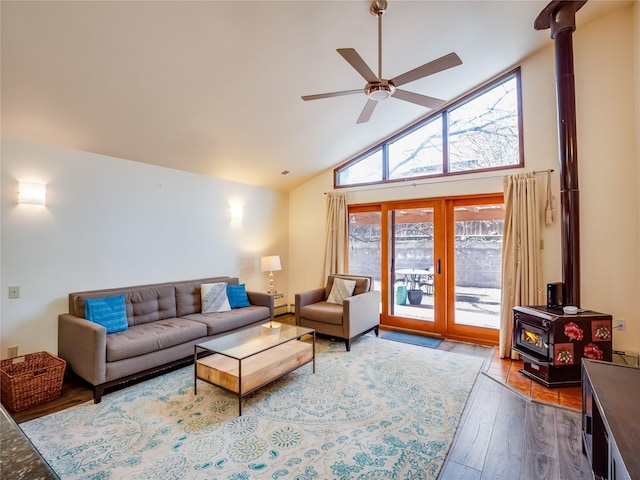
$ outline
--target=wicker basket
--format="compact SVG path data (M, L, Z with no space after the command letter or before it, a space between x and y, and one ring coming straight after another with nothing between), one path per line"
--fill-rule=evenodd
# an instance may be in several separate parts
M39 352L19 357L1 360L0 368L1 401L10 410L16 412L58 398L61 393L63 378L67 362L47 352Z

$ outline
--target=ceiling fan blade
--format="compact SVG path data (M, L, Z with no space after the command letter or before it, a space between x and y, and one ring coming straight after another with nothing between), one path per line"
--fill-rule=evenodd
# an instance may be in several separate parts
M368 100L356 123L356 124L360 124L365 123L369 121L374 110L378 103L379 102L368 98Z
M442 106L446 103L444 100L407 91L406 90L396 89L392 96L396 98L432 109L436 109Z
M321 99L335 97L360 93L365 91L361 88L361 89L343 91L328 93L311 95L307 95L300 97L305 101Z
M351 48L347 48L343 49L337 49L338 53L348 62L351 64L351 65L367 82L372 83L379 81L378 77L375 74L356 51L355 49Z
M448 69L463 63L456 53L451 53L434 60L394 78L391 81L396 87L404 84L409 83L424 77Z

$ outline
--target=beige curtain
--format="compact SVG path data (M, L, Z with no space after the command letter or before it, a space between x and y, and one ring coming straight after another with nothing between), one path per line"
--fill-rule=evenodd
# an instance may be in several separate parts
M519 305L539 305L543 297L540 242L540 231L541 219L537 193L536 179L534 173L523 173L504 177L505 217L502 256L502 295L501 302L500 357L518 358L517 354L512 354L513 307Z
M345 273L345 262L346 240L348 216L347 211L347 193L327 193L327 206L326 229L325 269L323 283L329 275L336 273Z

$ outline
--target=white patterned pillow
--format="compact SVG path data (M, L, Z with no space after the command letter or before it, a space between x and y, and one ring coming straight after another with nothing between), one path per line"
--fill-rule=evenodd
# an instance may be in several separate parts
M348 280L340 278L334 278L332 289L328 298L327 297L327 302L342 305L344 300L345 299L353 295L353 292L356 284L356 280Z
M219 283L205 284L201 284L201 307L202 313L222 312L231 310L230 305L228 300L226 288L227 284L223 282Z

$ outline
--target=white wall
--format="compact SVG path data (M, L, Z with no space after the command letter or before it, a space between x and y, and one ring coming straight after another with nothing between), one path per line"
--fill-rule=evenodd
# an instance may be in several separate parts
M292 267L289 272L289 284L292 288L288 296L290 305L294 304L294 293L323 286L324 267L326 208L325 192L331 191L333 183L331 172L325 172L290 193L289 202L289 217L290 247L289 256Z
M1 357L6 357L8 345L18 345L21 354L44 350L57 354L57 315L68 311L67 296L69 292L223 275L238 276L250 290L267 291L269 277L260 271L260 255L280 254L284 271L275 273L277 287L287 290L285 270L289 267L287 226L288 194L280 192L115 158L32 143L4 137L1 147L2 160L1 237ZM17 181L35 181L47 184L47 206L17 205ZM240 202L244 208L244 221L239 225L230 224L230 202ZM20 285L21 297L8 300L8 286Z
M638 352L640 348L640 319L638 315L640 300L640 273L638 266L640 259L640 237L638 233L639 196L635 104L633 100L638 79L634 74L638 57L633 55L633 44L634 16L631 7L615 11L596 22L576 31L574 35L578 124L578 145L580 196L582 299L586 307L612 313L614 317L627 320L627 331L614 332L614 348Z
M638 56L633 54L633 32L638 30L638 1L630 7L621 9L581 27L574 35L576 86L578 153L580 198L581 284L581 307L609 313L628 322L626 332L614 332L614 348L640 352L640 287L638 169L639 164L636 137L639 123L633 100L638 81ZM552 178L558 220L549 228L543 227L542 232L545 247L543 253L544 282L562 281L560 241L557 120L555 88L555 56L552 41L549 37L549 46L526 59L521 63L523 101L525 158L526 171L555 168ZM323 193L332 189L332 172L328 171L290 193L291 263L305 264L306 268L291 270L290 283L299 291L321 285L323 263L315 259L322 256L323 249L324 215ZM502 192L502 176L477 174L466 179L455 178L416 182L417 186L352 189L349 193L349 204L368 203L377 201L497 192ZM540 194L545 195L545 176L539 176ZM304 245L297 242L302 238L308 240ZM549 30L539 33L549 36Z

